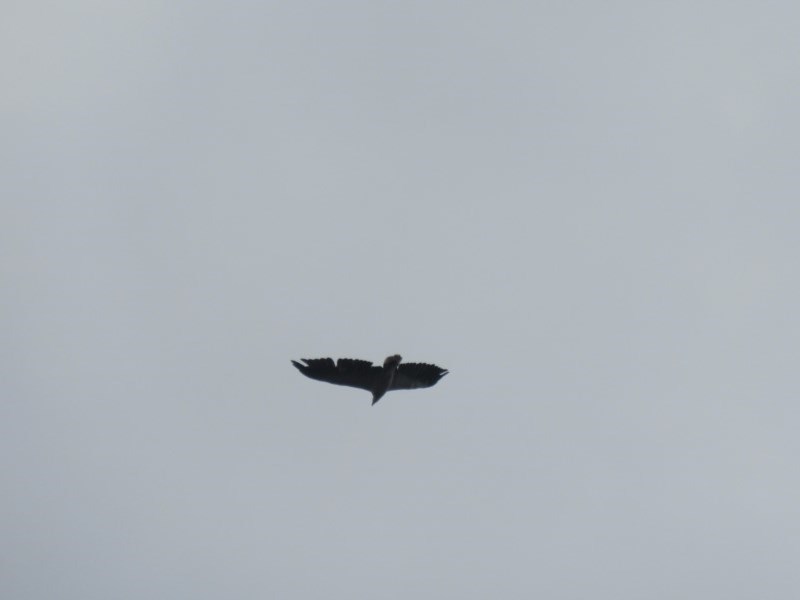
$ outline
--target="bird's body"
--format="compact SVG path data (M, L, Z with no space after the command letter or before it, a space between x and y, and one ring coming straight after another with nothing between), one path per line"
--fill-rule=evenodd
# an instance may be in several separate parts
M448 371L435 365L423 363L410 363L400 364L402 359L401 355L393 355L386 358L382 367L374 365L370 362L356 359L339 359L334 363L332 358L314 359L306 359L291 362L300 372L310 378L335 384L360 388L370 391L373 396L373 406L388 390L411 389L434 386Z

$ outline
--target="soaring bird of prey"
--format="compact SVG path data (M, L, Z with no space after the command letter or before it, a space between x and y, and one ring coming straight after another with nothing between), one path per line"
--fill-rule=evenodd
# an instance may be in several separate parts
M368 361L355 359L341 358L334 362L332 358L303 359L299 362L293 360L292 364L302 373L310 378L335 384L360 388L371 392L373 396L372 404L376 404L387 391L430 387L436 384L448 371L435 365L423 363L408 363L400 364L402 359L401 355L393 355L386 358L382 367L374 365Z

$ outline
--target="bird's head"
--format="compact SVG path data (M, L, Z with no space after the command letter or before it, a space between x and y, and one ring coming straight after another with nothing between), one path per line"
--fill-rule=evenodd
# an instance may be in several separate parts
M399 365L402 359L401 355L396 354L386 358L384 362L384 367L395 366Z

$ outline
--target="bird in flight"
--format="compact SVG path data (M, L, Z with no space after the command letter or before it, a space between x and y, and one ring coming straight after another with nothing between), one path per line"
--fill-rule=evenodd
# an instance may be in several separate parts
M402 357L396 354L386 358L382 367L364 360L341 358L334 362L332 358L303 359L299 362L293 360L292 363L301 373L310 378L335 384L365 389L373 394L372 404L376 404L387 391L430 387L436 384L448 371L435 365L424 363L401 363Z

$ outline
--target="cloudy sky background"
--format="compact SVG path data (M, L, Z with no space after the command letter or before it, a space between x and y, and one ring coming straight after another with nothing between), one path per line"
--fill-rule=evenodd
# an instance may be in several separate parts
M800 595L800 453L798 400L800 157L800 7L794 2L174 2L84 2L8 2L0 22L0 265L3 277L0 298L0 597L13 599L266 598L422 598L675 599L791 598ZM371 409L369 393L305 380L289 364L292 357L347 356L379 361L397 351L410 361L436 362L452 372L430 391L392 393Z

